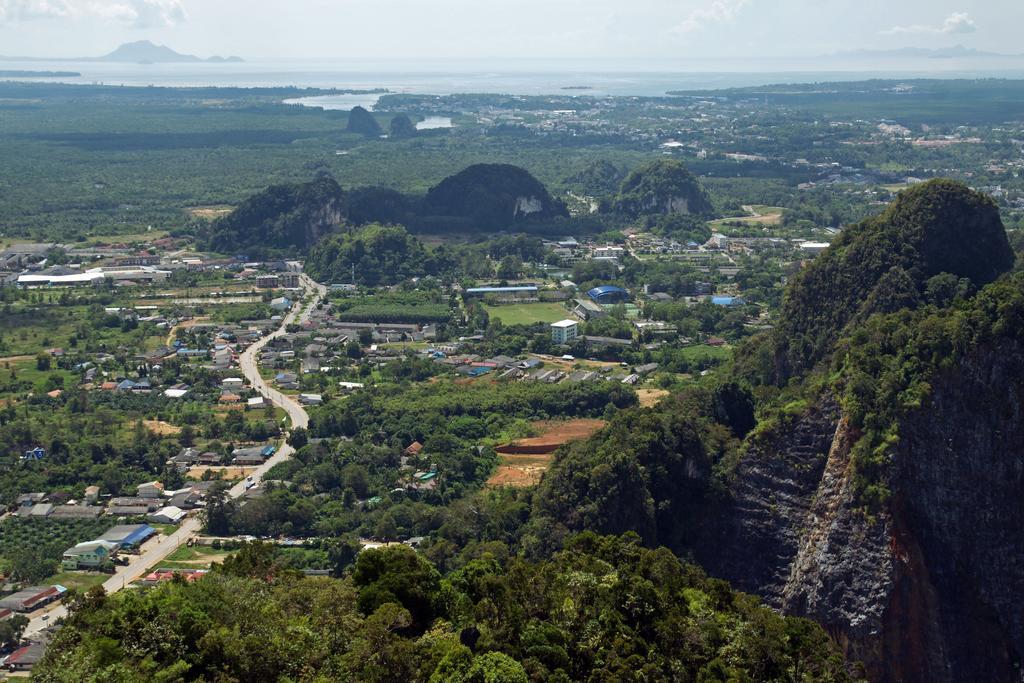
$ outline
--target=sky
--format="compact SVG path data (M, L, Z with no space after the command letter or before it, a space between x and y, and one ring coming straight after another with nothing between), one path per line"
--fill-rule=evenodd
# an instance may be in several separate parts
M1017 34L1024 23L1024 0L687 0L363 0L0 0L0 54L40 57L97 56L111 51L121 43L145 39L196 55L238 55L248 60L365 58L489 60L493 59L704 60L812 57L844 51L961 45L985 51L1016 53L1024 51Z

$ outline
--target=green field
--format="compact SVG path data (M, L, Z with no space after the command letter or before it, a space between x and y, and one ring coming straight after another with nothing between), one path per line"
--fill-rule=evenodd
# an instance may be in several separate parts
M569 311L561 303L524 303L522 304L492 305L484 305L485 310L492 319L500 320L505 325L528 325L538 323L551 323L569 318Z
M729 359L732 354L732 350L727 347L717 347L706 345L697 345L682 349L681 353L688 361L695 362L704 359L711 359L725 361Z
M206 546L194 546L190 547L183 545L178 548L163 561L153 566L151 570L162 568L173 569L207 569L213 563L220 563L232 551L217 549Z
M49 585L60 585L70 589L73 588L84 592L93 587L101 585L111 578L111 574L87 571L64 571L50 577L46 582Z

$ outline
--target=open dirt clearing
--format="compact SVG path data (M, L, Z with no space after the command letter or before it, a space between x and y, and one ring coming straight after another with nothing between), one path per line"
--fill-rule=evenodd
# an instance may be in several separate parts
M571 441L587 438L607 424L603 420L591 419L578 419L565 421L543 421L532 424L539 436L517 440L496 449L499 454L500 463L494 474L489 478L486 485L491 487L506 486L526 487L536 485L553 460L553 453L560 446Z
M143 420L143 426L151 432L157 435L164 436L174 436L181 433L181 428L166 422L158 420Z
M650 407L656 404L669 395L669 391L662 389L639 389L636 391L641 407Z

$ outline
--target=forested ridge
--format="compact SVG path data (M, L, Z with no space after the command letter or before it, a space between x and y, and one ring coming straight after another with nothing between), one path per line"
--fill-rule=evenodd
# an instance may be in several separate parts
M482 552L442 576L425 558L402 546L362 552L346 578L306 578L277 564L272 547L253 543L199 582L173 581L146 591L126 591L110 597L94 591L75 598L67 624L58 634L32 678L44 682L78 682L340 680L448 683L524 683L533 680L851 681L833 643L817 625L805 620L780 616L679 560L666 549L644 549L636 536L606 537L588 534L569 539L564 550L540 562Z

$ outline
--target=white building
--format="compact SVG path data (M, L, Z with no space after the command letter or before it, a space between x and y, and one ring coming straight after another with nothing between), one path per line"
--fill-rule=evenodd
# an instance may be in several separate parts
M824 242L817 242L805 241L800 244L800 250L805 254L814 256L819 254L828 248L831 244Z
M566 319L552 324L551 327L552 339L555 344L570 344L578 337L578 322Z

